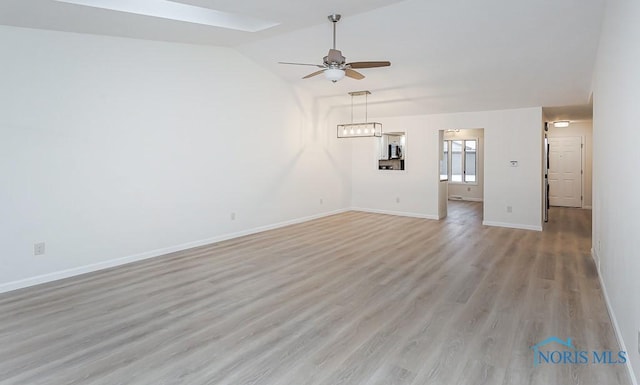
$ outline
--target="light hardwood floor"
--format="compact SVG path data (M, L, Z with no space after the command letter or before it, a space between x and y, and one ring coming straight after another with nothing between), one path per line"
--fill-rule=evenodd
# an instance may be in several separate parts
M481 226L481 203L450 202L448 219L438 221L356 212L350 212L57 282L0 295L0 383L25 385L116 384L511 384L630 384L622 365L541 365L534 368L532 345L552 335L572 339L577 348L587 350L618 350L590 252L590 210L552 208L551 221L544 232Z

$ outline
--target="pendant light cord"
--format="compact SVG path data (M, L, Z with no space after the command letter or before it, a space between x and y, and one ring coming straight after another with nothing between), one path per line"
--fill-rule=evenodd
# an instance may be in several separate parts
M352 125L354 123L353 120L353 97L354 97L352 93L351 95L351 121Z
M365 92L358 93L352 92L350 93L351 99L351 124L354 124L354 97L357 93L357 96L362 96L363 93L365 97L365 117L364 122L359 122L362 123L367 123L368 121L368 96L369 92L365 90Z

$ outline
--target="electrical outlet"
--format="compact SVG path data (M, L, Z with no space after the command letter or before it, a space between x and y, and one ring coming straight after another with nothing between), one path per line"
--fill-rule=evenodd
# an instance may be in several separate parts
M236 219L236 213L234 212L232 212L230 216L230 217L232 221Z
M44 242L34 243L34 255L36 256L45 254L45 244Z
M507 206L506 209L507 213L512 213L512 206Z
M324 204L323 203L323 199L321 197L319 201L320 205Z
M471 191L471 187L467 187L467 191L470 192Z
M396 203L400 203L400 197L396 197Z

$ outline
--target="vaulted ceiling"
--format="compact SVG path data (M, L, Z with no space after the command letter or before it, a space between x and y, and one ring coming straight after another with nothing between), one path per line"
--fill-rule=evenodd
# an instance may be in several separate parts
M551 107L554 115L578 120L588 113L592 76L605 0L353 0L347 1L265 0L183 0L179 2L275 21L280 25L258 32L245 32L63 3L51 0L3 0L0 4L0 24L24 27L187 43L227 46L235 48L263 67L320 99L348 102L347 92L367 89L373 92L370 102L379 106L376 115L417 114L487 110L538 106ZM311 67L279 65L278 61L320 63L332 44L331 24L326 17L333 12L344 16L337 26L337 46L350 61L389 60L393 65L388 68L361 70L366 77L362 80L345 79L334 84L319 76L305 80L300 79L315 69Z

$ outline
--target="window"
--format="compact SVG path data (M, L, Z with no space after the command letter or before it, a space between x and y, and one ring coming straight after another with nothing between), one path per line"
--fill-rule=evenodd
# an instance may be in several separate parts
M440 160L440 181L444 181L448 180L448 157L449 159L448 152L449 154L448 147L448 141L444 141L443 144L443 153Z
M475 140L465 140L464 152L465 154L464 159L464 182L476 182L476 169L477 151L476 153L477 141Z
M450 140L451 148L451 153L450 164L451 166L450 181L455 182L463 182L463 140Z
M475 184L477 181L477 139L470 140L445 140L443 143L443 158L440 164L440 180L448 180L455 183L471 183Z

